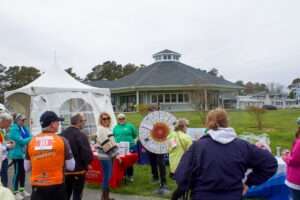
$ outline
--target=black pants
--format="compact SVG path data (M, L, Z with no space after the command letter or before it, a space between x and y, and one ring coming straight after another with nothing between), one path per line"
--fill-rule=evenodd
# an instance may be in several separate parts
M164 154L156 154L149 152L149 158L152 172L153 178L153 180L158 179L159 179L158 172L157 164L159 167L160 174L161 184L166 184L166 171L164 159Z
M13 187L13 191L15 194L18 190L19 183L20 185L20 187L23 188L25 187L25 175L24 164L24 160L22 159L13 159L14 169Z
M73 200L81 200L83 192L85 180L85 173L81 174L70 174L65 176L65 180L67 196L67 199L70 200L73 191Z
M32 186L32 189L31 200L66 200L66 189L65 184L58 184L60 185L46 186Z

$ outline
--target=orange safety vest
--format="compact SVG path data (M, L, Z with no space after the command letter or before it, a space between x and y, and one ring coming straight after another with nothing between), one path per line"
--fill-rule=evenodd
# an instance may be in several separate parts
M61 184L63 181L63 169L65 158L65 149L63 140L60 137L53 133L42 133L32 138L28 145L28 152L31 163L32 168L31 179L31 184L35 186L47 186Z

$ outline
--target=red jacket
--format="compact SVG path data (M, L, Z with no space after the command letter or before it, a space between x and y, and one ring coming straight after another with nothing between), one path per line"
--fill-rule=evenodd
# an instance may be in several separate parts
M293 142L293 144L292 149L290 155L285 158L285 161L287 165L287 174L286 179L291 183L298 185L300 185L300 137Z

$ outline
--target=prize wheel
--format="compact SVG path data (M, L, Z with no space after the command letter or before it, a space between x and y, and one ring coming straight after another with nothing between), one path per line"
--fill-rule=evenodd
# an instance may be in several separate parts
M139 128L139 137L142 144L147 150L153 153L159 154L163 154L167 153L167 136L174 130L174 126L177 121L176 117L174 116L170 113L163 111L157 111L147 115L142 121Z

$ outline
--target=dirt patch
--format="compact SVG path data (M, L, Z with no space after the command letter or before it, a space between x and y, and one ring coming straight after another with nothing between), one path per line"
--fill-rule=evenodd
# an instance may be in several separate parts
M277 129L273 128L263 128L260 130L265 131L274 131ZM259 130L256 128L247 128L247 130Z

